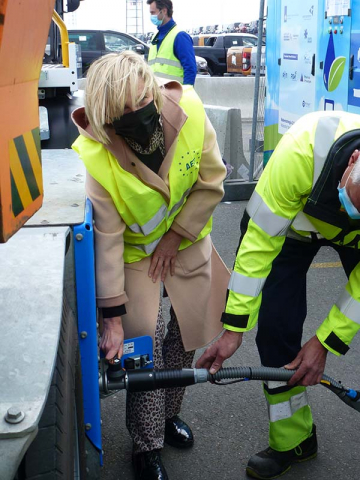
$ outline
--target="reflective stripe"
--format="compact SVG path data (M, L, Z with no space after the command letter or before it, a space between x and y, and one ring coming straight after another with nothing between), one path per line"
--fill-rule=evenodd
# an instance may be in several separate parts
M268 404L268 410L270 422L276 422L280 420L291 418L297 411L303 407L308 405L308 400L307 391L301 393L290 398L290 400L288 401L273 405Z
M344 315L355 323L360 324L360 303L353 298L348 292L347 290L344 290L336 303L336 305L339 309Z
M287 382L281 381L264 381L264 382L270 390L280 388L286 386L287 386Z
M166 216L167 209L165 205L162 205L158 212L147 223L142 226L136 223L129 226L130 230L136 233L142 233L146 236L153 232L160 224ZM168 214L168 218L172 216L183 204L191 190L190 188L185 191L181 199L173 206L171 210Z
M162 237L160 237L160 238L149 244L145 245L131 245L138 249L143 251L148 255L152 254L155 249L160 241Z
M256 278L245 276L237 272L233 271L228 285L228 289L236 293L246 295L252 297L257 297L261 291L266 280L266 278Z
M158 63L162 65L168 65L173 66L178 68L182 68L182 66L180 62L178 61L170 60L166 58L160 57L156 57L156 58L149 61L148 64L151 65Z
M316 130L315 134L314 147L314 167L313 188L318 179L323 168L327 157L330 150L333 144L340 121L340 117L334 116L330 117L326 116L319 119Z
M251 218L257 226L258 226L269 235L272 237L279 236L284 236L292 222L292 219L290 220L280 216L274 214L266 204L258 193L254 191L247 205L246 209Z
M154 231L163 220L166 216L167 209L165 205L162 205L158 211L147 223L142 226L138 225L139 224L134 224L128 227L135 233L143 233L144 236L148 235Z
M179 202L176 203L172 208L168 215L168 217L171 217L183 204L185 200L190 192L192 187L185 191L182 197Z
M160 72L154 72L154 74L158 77L173 80L175 80L181 83L183 81L183 77L181 77L173 75L167 74Z
M315 227L301 210L296 216L292 224L292 227L297 230L300 231L313 232L318 233L317 229ZM289 233L292 230L290 229L288 233L288 236L290 236Z

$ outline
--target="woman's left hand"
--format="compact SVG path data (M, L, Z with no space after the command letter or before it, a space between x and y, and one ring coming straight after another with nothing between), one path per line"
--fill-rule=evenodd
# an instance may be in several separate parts
M161 272L161 280L164 281L169 270L171 275L174 275L175 271L175 265L176 257L183 237L172 230L169 230L162 238L155 250L152 256L151 262L148 274L154 283L156 282L159 275Z
M105 353L106 357L112 364L115 356L120 359L123 353L124 331L123 332L122 320L120 316L116 317L102 319L100 326L101 337L99 346L101 350Z

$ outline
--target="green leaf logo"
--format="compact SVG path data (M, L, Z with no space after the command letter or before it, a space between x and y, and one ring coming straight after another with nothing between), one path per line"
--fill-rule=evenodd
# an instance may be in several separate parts
M347 57L337 57L333 62L330 69L329 76L328 90L329 92L333 91L338 87L342 77L345 68L346 58Z

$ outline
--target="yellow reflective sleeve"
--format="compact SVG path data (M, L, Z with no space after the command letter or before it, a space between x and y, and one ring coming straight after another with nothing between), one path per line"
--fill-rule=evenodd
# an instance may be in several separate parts
M285 240L285 236L272 237L267 234L257 225L250 219L247 231L244 237L235 262L234 271L250 279L267 277L270 272L273 261L279 253ZM250 296L230 290L226 306L225 312L234 315L249 315L248 323L246 328L233 329L235 331L247 331L251 329L256 325L262 297L261 292L256 296Z
M247 231L244 237L237 255L234 270L244 276L255 278L262 278L267 277L271 269L272 263L281 250L286 237L284 236L280 236L272 237L266 233L250 219L248 225Z
M360 310L359 306L360 298L360 264L358 264L351 274L345 291L336 303L331 309L328 316L317 330L316 335L323 346L336 355L340 355L346 353L349 345L360 328Z
M225 311L225 313L236 315L249 315L247 326L243 328L239 328L232 326L225 326L228 324L224 323L224 328L234 331L242 332L251 330L256 325L258 317L258 313L261 305L262 293L261 293L256 297L250 297L236 293L230 290Z
M289 219L293 219L296 215L303 207L303 200L311 193L314 168L313 152L311 146L304 141L300 143L300 139L296 140L290 133L286 133L282 138L272 155L257 185L256 190L266 204L273 213L281 217Z
M268 222L278 221L282 219L290 222L302 210L304 200L311 191L314 167L313 162L312 149L307 138L303 139L295 138L287 132L278 144L258 183L255 192L257 202L252 201L250 215L255 217L253 221L250 217L247 230L237 255L234 271L250 279L263 279L269 275L274 260L280 252L286 237L286 229L272 235L272 229L266 227ZM250 315L247 327L237 331L248 330L254 327L256 323L261 302L261 294L254 297L249 296L230 290L225 312L234 315Z

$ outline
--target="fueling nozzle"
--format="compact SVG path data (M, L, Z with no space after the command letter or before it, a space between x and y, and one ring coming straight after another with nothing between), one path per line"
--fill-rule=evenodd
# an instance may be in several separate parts
M99 384L100 391L106 395L110 394L110 390L117 390L125 388L125 379L126 371L122 367L121 360L115 357L111 363L107 361L103 358L100 361Z

